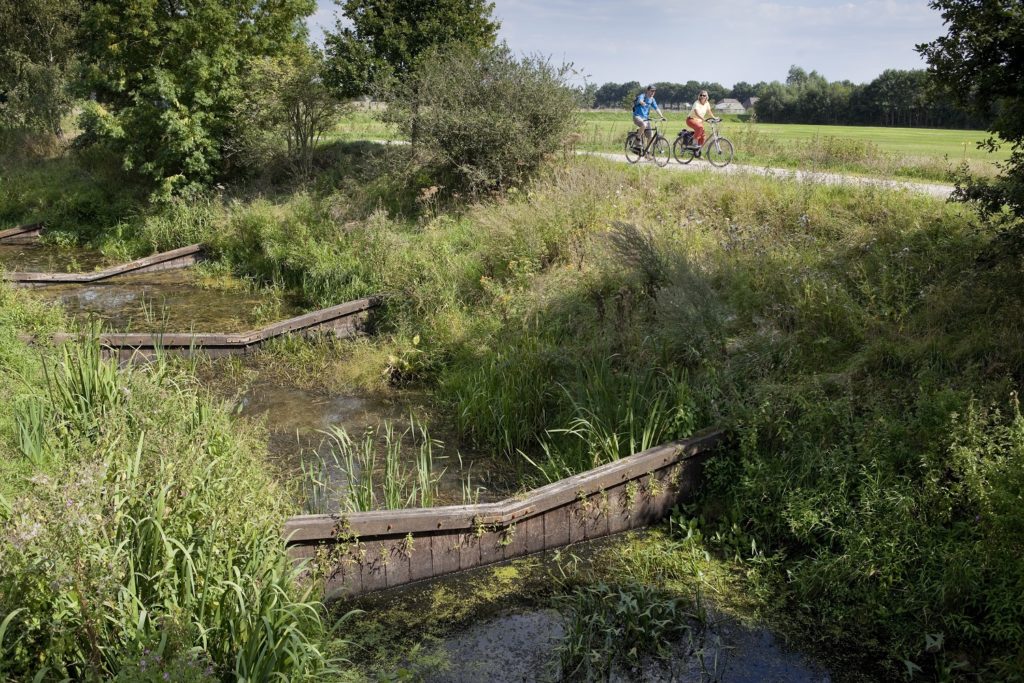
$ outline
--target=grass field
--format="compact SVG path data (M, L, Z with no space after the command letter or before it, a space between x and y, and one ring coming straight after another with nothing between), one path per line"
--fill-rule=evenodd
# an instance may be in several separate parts
M993 154L977 148L977 143L989 136L985 131L813 125L756 123L743 122L734 117L726 117L719 131L726 136L735 136L738 131L753 131L786 143L802 142L818 137L830 137L873 144L882 152L905 156L943 158L948 157L953 161L970 160L990 163L1007 159L1010 152L1005 148ZM599 149L603 151L620 151L625 135L633 126L626 111L589 111L582 113L584 142L588 149ZM661 132L672 140L685 125L685 112L669 112Z
M977 147L988 135L983 131L751 123L727 116L719 131L735 143L736 163L816 170L826 170L883 177L906 178L934 181L948 181L950 172L965 162L973 174L989 178L997 172L997 162L1008 159L1009 149L1002 149L992 153ZM576 149L616 153L622 151L625 135L631 128L631 120L625 111L581 111L580 139L576 145ZM367 139L385 140L399 137L392 129L378 120L373 111L361 108L347 114L324 139L328 142ZM660 129L671 142L685 125L683 112L668 112L668 121Z

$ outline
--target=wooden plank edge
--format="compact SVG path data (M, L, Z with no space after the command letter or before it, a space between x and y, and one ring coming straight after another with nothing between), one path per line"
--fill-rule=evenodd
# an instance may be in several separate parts
M284 525L284 536L290 544L333 540L337 538L340 529L359 537L472 529L495 525L506 526L569 504L578 497L593 495L602 490L697 457L717 447L725 435L721 429L712 428L683 440L664 444L534 490L524 496L488 504L364 512L341 515L305 515L289 518Z

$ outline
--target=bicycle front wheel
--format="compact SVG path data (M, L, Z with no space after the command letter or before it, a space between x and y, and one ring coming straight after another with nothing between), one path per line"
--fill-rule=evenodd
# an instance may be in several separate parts
M625 144L625 154L627 162L634 165L641 157L641 150L639 138L635 133L628 133Z
M655 163L660 167L666 166L670 159L670 147L666 138L659 135L654 141L651 147L650 153Z
M733 144L727 138L719 138L709 142L706 146L704 153L708 161L714 166L719 167L723 167L729 164L732 160L734 156L734 151Z
M672 150L674 158L681 164L689 164L695 157L695 150L687 145L682 137L679 137L674 141Z

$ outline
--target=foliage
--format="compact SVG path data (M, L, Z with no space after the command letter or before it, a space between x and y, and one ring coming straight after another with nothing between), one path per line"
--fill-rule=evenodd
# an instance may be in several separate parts
M506 46L480 50L470 45L457 45L425 55L416 72L392 90L384 117L414 141L415 162L424 165L435 181L453 192L482 193L520 185L535 174L545 158L560 149L561 141L574 127L575 95L566 83L572 69L567 65L556 66L544 57L515 58Z
M394 78L404 80L415 70L421 55L429 49L451 43L462 43L484 48L493 45L500 24L492 17L494 4L483 0L405 0L398 2L391 0L335 0L342 8L343 17L352 25L344 25L340 18L335 32L325 34L325 46L329 66L327 82L343 96L353 97L369 93L372 87Z
M405 431L398 432L391 421L375 428L369 428L354 440L343 427L334 426L328 431L329 449L327 456L317 455L313 461L304 466L306 487L310 489L311 512L324 514L328 511L332 492L327 486L330 472L342 472L347 484L341 495L340 508L347 512L360 512L378 509L399 509L409 507L431 507L434 503L441 474L434 459L434 449L442 445L430 436L427 427L414 421ZM407 466L408 456L407 437L417 451L411 471ZM377 458L382 449L383 457ZM377 467L381 459L383 467Z
M737 83L730 89L718 83L691 81L686 83L658 82L658 102L670 109L688 106L702 89L708 91L712 104L726 97L742 101L757 96L756 115L759 121L781 123L960 128L982 128L988 118L979 111L963 111L953 104L948 93L942 91L933 75L923 70L906 70L888 69L868 83L856 84L849 81L830 82L820 73L792 66L785 82ZM593 98L586 106L618 108L630 100L642 86L636 82L622 84L606 83L597 89Z
M646 656L667 657L676 643L690 634L696 619L688 613L683 601L650 586L639 584L613 586L601 583L580 587L559 601L559 605L567 617L566 632L557 650L562 681L585 681L608 680L612 672L626 670L635 674L641 667Z
M0 126L21 129L63 137L62 118L71 111L72 101L70 83L78 58L76 46L78 24L82 10L82 3L51 0L0 0L0 35L5 36L0 48Z
M301 591L278 531L286 507L261 462L256 440L232 427L226 414L200 395L188 380L161 363L145 370L121 372L100 357L96 341L68 345L59 357L48 351L29 362L5 363L0 382L15 400L17 431L5 420L0 423L3 480L17 482L4 515L4 542L0 552L1 675L15 679L136 680L269 680L277 676L297 680L325 675L325 629L309 587ZM10 317L0 327L0 353L11 360L19 350ZM18 301L5 301L4 312L19 309Z
M295 173L307 177L312 170L314 152L324 133L334 124L341 110L340 103L323 82L323 55L314 47L302 47L281 56L250 59L246 65L242 88L246 95L235 107L235 138L231 143L240 164L257 167L268 164L283 151L284 157Z
M226 170L225 144L238 124L233 116L243 98L242 78L245 60L280 55L305 37L299 20L313 11L313 0L283 0L271 3L243 0L212 3L198 0L154 4L144 0L91 2L83 16L81 33L87 69L84 87L94 93L111 124L99 128L93 119L84 119L86 135L105 140L122 155L124 166L156 184L161 195L198 191Z
M929 72L935 79L949 88L953 97L967 109L981 116L994 115L988 129L1012 147L1012 153L999 178L990 182L979 182L969 179L961 180L959 199L974 202L989 214L1000 214L1006 206L1018 218L1024 217L1024 16L1018 3L988 3L969 0L933 0L929 6L941 12L948 29L947 35L917 47L929 62ZM987 143L990 148L998 145L994 138Z

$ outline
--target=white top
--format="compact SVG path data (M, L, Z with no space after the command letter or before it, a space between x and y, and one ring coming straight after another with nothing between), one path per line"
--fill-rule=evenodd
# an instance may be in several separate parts
M711 111L711 106L709 102L702 103L698 100L693 106L688 116L702 119L706 119Z

